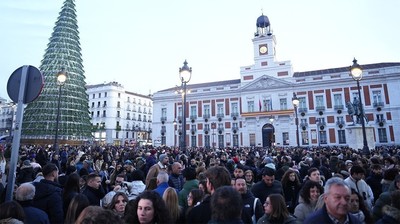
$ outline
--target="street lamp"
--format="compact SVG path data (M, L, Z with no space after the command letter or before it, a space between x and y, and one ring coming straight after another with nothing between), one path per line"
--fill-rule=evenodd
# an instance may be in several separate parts
M361 99L360 85L359 82L362 78L362 69L360 65L358 64L356 59L354 57L353 64L350 68L350 73L352 77L357 83L358 94L359 100L360 120L361 120L363 139L363 144L362 153L365 155L370 155L370 152L368 147L366 133L364 117L365 116L364 113L363 105Z
M185 152L186 150L186 95L187 91L186 86L189 81L190 81L192 73L192 68L187 66L187 61L185 60L183 64L184 64L183 67L179 68L179 76L181 83L183 91L182 92L182 98L183 102L182 107L182 123L181 148L182 152Z
M60 108L62 87L67 79L67 75L63 67L62 70L57 73L57 85L59 86L58 95L59 93L58 98L57 115L56 119L55 136L54 144L55 154L58 155L59 155L58 136L58 131L60 115Z
M296 132L296 137L297 145L298 149L300 147L299 138L299 128L298 115L298 111L297 111L299 104L299 99L297 97L296 93L293 93L292 103L294 107L295 112L295 116Z

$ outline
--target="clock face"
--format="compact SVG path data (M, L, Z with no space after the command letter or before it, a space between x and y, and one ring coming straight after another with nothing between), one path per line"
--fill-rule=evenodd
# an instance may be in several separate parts
M260 46L259 50L260 54L265 54L269 51L268 50L267 46L263 45L261 46Z

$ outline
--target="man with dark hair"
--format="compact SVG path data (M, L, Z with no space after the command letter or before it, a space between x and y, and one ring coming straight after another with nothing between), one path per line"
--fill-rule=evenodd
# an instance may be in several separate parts
M198 187L199 182L196 178L196 170L192 167L186 167L183 171L183 173L182 173L185 180L185 182L183 186L183 188L179 193L178 195L179 199L179 205L186 209L188 207L187 202L187 197L192 189L197 189Z
M101 178L98 174L92 173L87 176L86 186L82 192L82 194L86 195L89 200L91 206L92 205L100 206L100 201L105 195L105 194L102 187L100 187L101 185Z
M218 166L216 167L212 167L205 171L207 190L212 195L219 188L225 186L231 186L231 179L229 171L224 167ZM211 198L212 197L208 196L198 205L191 209L188 215L187 223L197 223L195 224L207 223L211 218Z
M373 164L371 167L371 171L370 175L366 178L366 183L371 187L374 197L374 202L377 200L382 192L382 184L381 182L383 177L382 172L382 168L380 164Z
M63 209L62 190L62 186L58 184L58 169L56 165L51 163L48 163L42 168L42 172L44 179L40 180L40 182L32 182L35 187L36 191L33 201L33 206L42 210L47 213L48 217L49 217L50 223L63 223Z
M222 186L215 191L211 198L211 205L212 219L211 223L238 223L236 224L245 223L241 220L241 216L243 204L240 194L236 190L231 187L227 186Z
M372 210L373 196L372 191L369 186L363 179L365 175L365 171L361 166L355 165L350 169L350 176L345 179L344 181L349 187L354 189L363 197L365 204L368 208L371 212Z
M258 220L259 219L263 216L264 212L263 206L260 200L253 195L247 188L246 180L242 177L238 177L235 181L234 189L240 193L242 201L243 201L242 212L241 218L244 223L253 223L253 221L257 222ZM251 219L254 217L254 220Z
M262 171L262 180L261 180L252 186L251 191L255 197L259 198L262 202L265 202L266 198L271 194L275 193L284 195L283 188L281 182L277 180L275 180L275 169L273 169L269 167L265 167Z

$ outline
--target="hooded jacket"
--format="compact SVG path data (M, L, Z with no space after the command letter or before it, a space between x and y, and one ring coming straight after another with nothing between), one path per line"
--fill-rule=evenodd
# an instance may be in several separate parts
M400 210L394 207L387 205L383 207L383 214L384 214L382 218L375 223L377 224L387 224L396 223L400 223Z
M43 178L40 182L33 182L34 187L35 185L36 191L35 196L33 200L33 206L42 210L46 212L48 216L51 223L63 223L64 214L63 213L62 186L57 183Z

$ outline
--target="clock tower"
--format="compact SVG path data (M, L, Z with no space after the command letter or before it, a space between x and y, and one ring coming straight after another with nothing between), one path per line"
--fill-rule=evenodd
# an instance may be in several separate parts
M271 25L269 20L268 17L262 14L261 16L257 18L256 27L256 31L254 35L253 43L254 47L254 57L256 65L257 66L260 62L268 63L272 64L275 60L275 47L276 41L275 37L272 33Z

